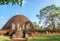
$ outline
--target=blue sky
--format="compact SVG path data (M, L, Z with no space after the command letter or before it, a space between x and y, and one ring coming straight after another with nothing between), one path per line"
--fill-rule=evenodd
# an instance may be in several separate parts
M0 5L0 28L2 28L6 23L9 19L15 15L21 15L19 14L24 15L27 17L33 22L37 22L39 20L36 18L36 14L39 14L39 11L43 8L49 5L55 4L56 6L60 6L60 0L24 0L23 2L23 6L21 7L18 5L14 5L12 6L11 4L5 5Z

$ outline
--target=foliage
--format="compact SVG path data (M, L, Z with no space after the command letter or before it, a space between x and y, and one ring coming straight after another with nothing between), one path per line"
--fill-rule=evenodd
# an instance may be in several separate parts
M38 30L42 30L43 27L41 25L41 27L36 23L38 22L34 22L33 21L34 29Z
M45 28L48 30L53 30L53 26L52 25L47 25L49 26Z
M22 6L23 2L23 0L0 0L0 5L3 5L11 3L12 5L16 4Z
M34 28L34 29L38 29L39 27L39 25L35 22L33 22Z
M60 30L60 23L59 21L56 29L59 30Z
M48 26L48 24L51 24L51 27L52 25L54 30L56 25L55 24L59 22L56 22L60 20L60 8L54 5L50 5L52 6L46 6L45 8L41 9L39 13L41 14L37 15L37 16L41 23L43 21L44 22L44 26Z

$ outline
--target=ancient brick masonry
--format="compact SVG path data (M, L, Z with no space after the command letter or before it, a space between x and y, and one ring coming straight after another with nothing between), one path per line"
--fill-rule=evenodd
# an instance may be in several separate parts
M27 30L33 30L34 27L31 22L28 18L22 15L18 15L14 16L6 23L2 29L3 30L10 30L3 35L11 36L9 37L13 38L26 38Z

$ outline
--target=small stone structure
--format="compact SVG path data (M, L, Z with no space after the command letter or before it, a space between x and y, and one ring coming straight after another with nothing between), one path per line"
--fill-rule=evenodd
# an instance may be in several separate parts
M32 29L33 30L34 27L30 20L26 17L22 15L17 15L15 16L14 16L6 23L2 29L3 30L10 30L2 35L5 35L10 36L12 38L26 38L28 35L28 30L29 32L30 34ZM31 31L29 31L29 30L30 30Z

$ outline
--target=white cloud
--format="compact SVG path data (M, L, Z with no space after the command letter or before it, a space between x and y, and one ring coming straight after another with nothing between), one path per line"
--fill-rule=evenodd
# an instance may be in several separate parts
M4 16L0 16L0 29L4 26L7 21L5 17Z
M25 0L23 0L23 2L22 6L23 6L28 2Z
M21 13L16 12L15 15L23 15L25 14Z
M7 21L6 18L7 17L1 16L0 17L0 22L6 23L5 22Z
M0 15L0 19L6 20L5 19L5 17L1 16Z
M0 16L0 22L3 21L1 22L6 22L6 20L7 22L6 17L2 16Z
M27 2L28 1L24 0L22 2L22 6L24 6ZM21 0L19 0L19 1L20 1ZM19 3L20 5L20 2Z
M15 13L15 15L18 15L20 13Z

